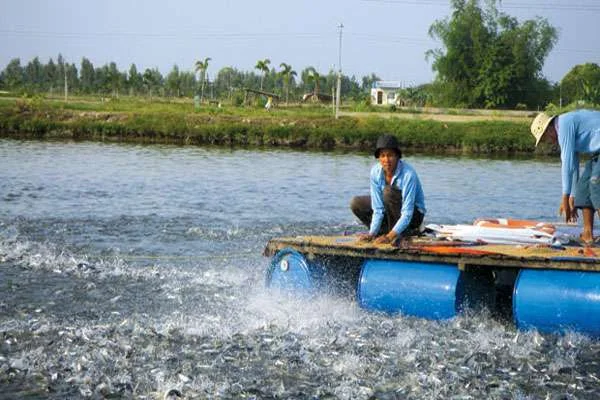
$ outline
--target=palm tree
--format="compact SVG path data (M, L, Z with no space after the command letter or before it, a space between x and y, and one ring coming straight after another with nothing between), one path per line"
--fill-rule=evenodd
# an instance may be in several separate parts
M292 69L291 65L285 63L281 63L280 66L283 69L280 71L280 75L282 76L285 89L286 93L286 105L288 104L289 98L289 87L290 81L292 76L296 76L297 75L296 71L292 70Z
M261 75L260 88L260 90L263 90L263 82L264 78L269 71L269 67L270 61L268 58L263 60L258 60L256 66L255 64L255 69L257 69L264 73Z
M203 95L205 80L206 73L208 66L208 64L211 59L210 57L206 57L203 61L197 60L195 64L195 70L196 72L200 72L201 88L201 102L203 99Z
M231 78L235 71L234 71L233 67L228 66L223 68L218 72L217 79L221 80L225 80L225 76L227 80L226 86L226 89L229 95L229 99L231 102L232 93Z
M307 70L308 76L308 80L310 81L314 81L313 97L313 101L314 100L318 99L318 97L320 90L320 81L321 77L319 73L316 71L314 67L309 67Z

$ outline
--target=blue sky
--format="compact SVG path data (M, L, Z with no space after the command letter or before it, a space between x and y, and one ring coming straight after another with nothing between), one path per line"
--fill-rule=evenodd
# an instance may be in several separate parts
M277 0L170 0L131 1L127 0L4 0L0 6L0 68L4 69L11 59L18 57L23 65L38 55L43 63L61 53L68 62L80 65L82 57L87 57L97 67L115 60L120 71L127 71L131 63L135 63L139 70L157 67L165 75L176 63L181 70L192 70L196 60L211 57L208 74L215 74L221 67L230 66L250 72L259 59L270 58L272 66L279 68L281 61L290 64L298 73L307 66L313 66L323 74L338 64L338 25L343 22L342 69L346 75L360 77L373 73L386 80L400 81L407 85L430 82L434 77L430 63L425 58L425 51L441 46L427 35L433 21L450 16L449 0ZM546 62L543 72L549 80L558 81L575 65L587 62L600 63L600 0L504 0L497 8L521 20L544 17L559 30L559 40Z

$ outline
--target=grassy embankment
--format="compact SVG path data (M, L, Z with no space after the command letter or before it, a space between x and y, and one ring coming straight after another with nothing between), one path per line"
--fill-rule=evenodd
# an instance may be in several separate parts
M385 131L397 136L404 148L410 151L449 153L530 153L534 151L534 142L528 131L529 117L516 118L496 113L472 121L466 111L462 119L456 111L451 112L452 118L430 118L422 112L409 114L405 112L384 113L376 112L346 113L339 119L332 118L331 108L319 106L281 106L268 113L263 108L203 106L196 110L191 102L135 99L101 102L96 99L77 98L67 102L44 99L12 99L0 98L0 137L111 141L205 145L209 144L241 146L279 146L312 149L341 149L364 150L372 148L377 137Z

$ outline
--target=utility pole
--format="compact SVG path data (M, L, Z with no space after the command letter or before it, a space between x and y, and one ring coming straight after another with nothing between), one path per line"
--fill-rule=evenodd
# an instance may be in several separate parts
M335 88L333 87L331 88L332 102L332 108L334 116L336 116L336 112L335 103L336 103Z
M331 89L332 103L332 114L334 117L335 119L336 115L336 84L334 84ZM332 70L334 74L336 70L336 67L334 63L331 68L331 72Z
M338 70L337 85L336 102L335 118L338 119L339 117L339 112L341 92L341 82L342 66L341 62L342 42L342 31L344 26L341 22L338 26L339 32L339 38L338 61Z
M68 90L67 71L67 65L65 62L63 69L64 67L64 101L67 102L68 100Z
M559 84L559 111L562 111L562 80Z

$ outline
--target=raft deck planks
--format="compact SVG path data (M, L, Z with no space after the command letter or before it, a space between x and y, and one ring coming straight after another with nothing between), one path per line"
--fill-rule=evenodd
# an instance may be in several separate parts
M461 269L487 267L570 270L600 272L600 249L569 246L559 249L537 245L477 245L436 240L429 238L417 238L405 243L399 247L383 244L378 245L370 242L359 242L355 236L298 236L296 237L273 238L268 242L264 251L264 256L273 256L276 252L285 248L291 248L308 256L338 256L381 259L455 264Z

